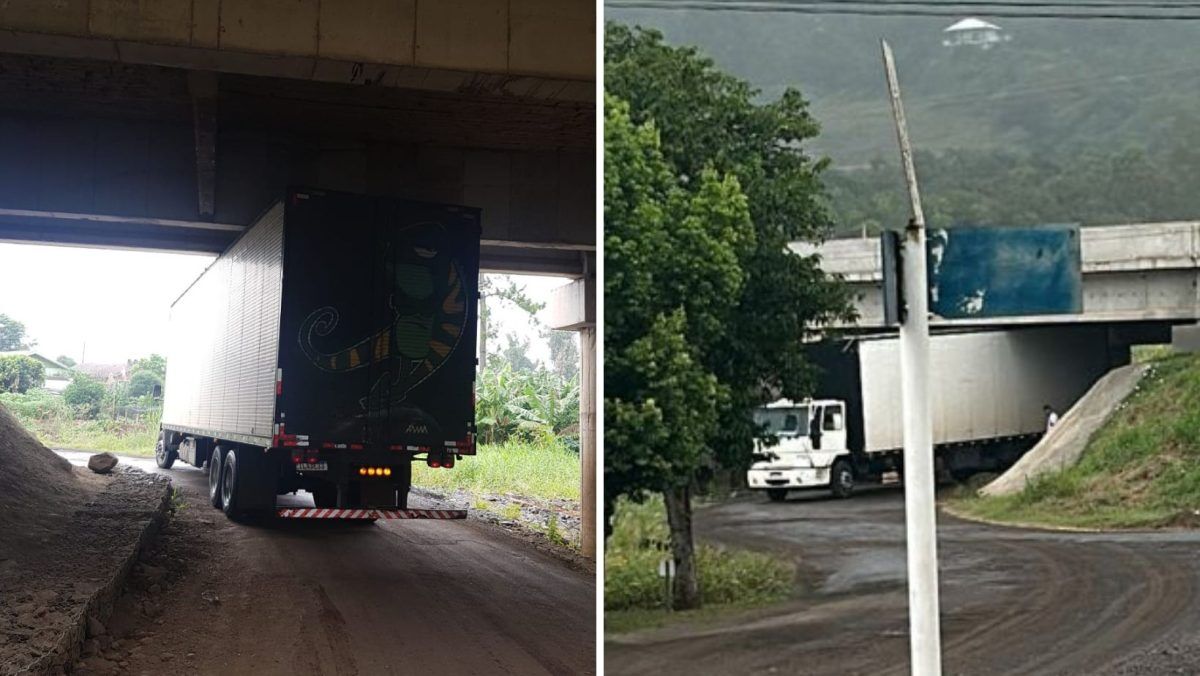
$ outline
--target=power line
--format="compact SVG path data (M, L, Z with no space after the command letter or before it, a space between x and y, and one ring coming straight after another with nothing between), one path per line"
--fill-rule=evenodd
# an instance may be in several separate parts
M758 13L788 13L814 15L844 15L878 17L961 17L964 12L952 10L954 3L924 7L905 6L893 9L887 7L891 2L851 5L847 2L818 2L803 5L776 1L751 2L739 0L724 2L697 0L607 0L606 7L625 9L685 10L717 12ZM1003 5L980 3L1000 8L986 12L987 16L1002 18L1037 19L1152 21L1200 21L1200 14L1159 14L1098 12L1075 13L1071 12L1039 12L1035 13L1010 11L1017 7L1027 6L1023 3L1010 3ZM1192 8L1184 5L1154 6L1138 4L1137 9L1172 10Z

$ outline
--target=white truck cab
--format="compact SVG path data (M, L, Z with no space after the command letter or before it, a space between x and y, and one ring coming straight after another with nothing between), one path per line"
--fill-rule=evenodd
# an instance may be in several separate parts
M812 399L800 401L781 399L754 410L754 421L762 430L762 435L755 443L755 460L748 472L748 484L751 489L765 490L772 501L783 501L790 489L829 487L837 497L848 497L853 489L854 477L847 441L845 402L832 399Z

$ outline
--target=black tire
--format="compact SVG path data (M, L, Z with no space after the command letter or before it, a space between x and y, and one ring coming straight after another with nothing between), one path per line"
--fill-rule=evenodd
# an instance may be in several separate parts
M241 495L244 490L246 468L242 467L236 448L231 448L224 455L222 459L221 476L221 491L222 509L226 516L232 519L236 519L242 516L243 511L239 503L243 501Z
M767 489L767 495L770 501L775 502L782 502L786 501L788 494L788 489L784 488L776 488L772 489Z
M155 460L158 467L164 469L170 469L178 457L178 452L169 449L169 445L167 441L168 432L162 431L159 436L155 451Z
M220 509L223 507L221 491L222 462L225 448L218 446L212 449L208 462L209 468L209 492L210 504L215 508Z
M831 491L834 497L843 499L851 496L854 488L854 479L853 470L849 462L843 458L835 461L830 471L830 479Z

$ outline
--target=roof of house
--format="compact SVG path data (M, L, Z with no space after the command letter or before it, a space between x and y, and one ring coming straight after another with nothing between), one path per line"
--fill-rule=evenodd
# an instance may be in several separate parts
M79 371L91 377L103 380L113 377L120 379L126 377L128 366L124 364L80 363L75 368Z
M978 30L982 29L1001 30L1000 26L972 17L963 19L944 29L944 32L954 32L968 30Z
M65 369L69 368L46 356L31 350L19 350L17 351L0 351L0 357L19 355L20 356L28 356L52 368Z

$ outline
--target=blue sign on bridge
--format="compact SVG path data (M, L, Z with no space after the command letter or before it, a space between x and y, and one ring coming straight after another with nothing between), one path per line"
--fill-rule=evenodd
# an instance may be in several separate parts
M927 231L927 263L930 311L934 316L947 319L980 318L1033 315L1074 314L1082 312L1082 282L1079 227L1075 225L1044 225L1029 227L965 227ZM884 274L885 310L889 323L897 323L899 306L898 257L887 249L898 244L898 233L884 233Z

